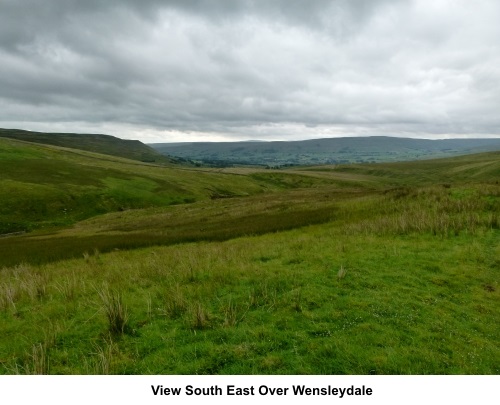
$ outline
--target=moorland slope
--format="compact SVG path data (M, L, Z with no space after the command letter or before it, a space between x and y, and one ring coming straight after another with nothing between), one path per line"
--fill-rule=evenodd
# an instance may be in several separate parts
M4 221L32 224L33 231L0 239L0 374L500 374L499 328L500 210L500 153L488 153L447 159L397 163L304 167L284 170L245 168L214 169L163 167L91 153L0 139L1 194ZM64 222L64 206L79 213Z
M137 140L127 140L108 135L95 134L55 133L36 132L14 129L0 129L0 138L9 138L34 143L57 146L93 152L146 162L162 164L168 164L173 162L173 160L157 152L157 151Z

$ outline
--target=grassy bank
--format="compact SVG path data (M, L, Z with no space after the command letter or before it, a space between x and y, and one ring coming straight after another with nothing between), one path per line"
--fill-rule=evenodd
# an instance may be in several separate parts
M271 178L254 178L246 174L225 173L214 170L192 169L177 166L165 167L82 151L65 149L59 147L30 144L14 140L0 138L0 234L66 227L84 219L111 212L118 212L134 209L169 206L207 200L257 194L265 192L300 187L306 182L309 186L333 181L303 175L285 174L278 180Z
M311 202L305 190L287 194L282 202L230 199L183 207L185 216L151 211L130 212L120 219L113 214L82 223L68 234L129 235L160 232L166 222L177 221L175 228L188 229L189 219L198 225L204 221L215 228L217 221L227 225L226 232L234 232L228 241L205 241L106 253L91 249L75 259L46 264L20 264L2 269L0 287L0 369L2 373L104 374L111 373L158 374L310 374L499 374L500 355L498 340L500 335L499 298L500 238L499 221L500 187L494 183L400 187L377 192L326 194L322 188L308 192L317 193L317 205L310 206L309 214L326 206L330 215L322 224L258 236L241 236L239 231L253 206L261 218L247 223L269 224L269 215L282 213L278 223L283 224Z

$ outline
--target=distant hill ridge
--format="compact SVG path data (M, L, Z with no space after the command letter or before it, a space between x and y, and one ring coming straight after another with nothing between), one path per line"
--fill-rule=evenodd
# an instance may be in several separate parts
M177 157L208 162L224 162L238 164L277 165L285 165L289 164L300 165L403 161L445 157L500 150L500 138L492 138L474 139L468 138L435 140L381 136L357 137L328 138L299 141L283 141L261 142L250 141L238 142L206 142L167 144L169 143L149 144L161 153Z
M55 133L35 132L16 129L0 129L0 137L8 138L30 142L83 150L146 162L167 163L171 163L171 160L150 147L137 140L126 140L109 135L95 134Z

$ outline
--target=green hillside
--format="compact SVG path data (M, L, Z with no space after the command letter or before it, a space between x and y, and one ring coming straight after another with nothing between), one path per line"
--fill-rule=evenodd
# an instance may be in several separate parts
M460 139L432 140L376 136L372 137L354 137L318 139L299 141L251 142L208 142L164 144L150 144L161 153L216 165L233 164L249 164L275 166L292 165L338 164L347 163L403 161L455 156L457 155L500 150L500 139Z
M0 374L486 374L499 375L500 297L500 152L443 159L396 163L305 167L276 170L237 167L221 169L164 167L92 153L0 139L0 206L3 223L29 224L33 232L0 237Z
M354 164L330 166L321 166L304 168L303 172L312 171L321 172L328 171L332 173L356 176L367 176L373 179L377 179L384 184L404 185L405 184L418 185L453 182L500 181L500 151L486 153L460 156L451 158L424 160L420 161L370 164Z
M165 206L230 195L245 195L263 191L267 186L259 183L248 177L244 177L234 174L221 174L208 171L161 167L145 163L82 151L65 149L53 146L26 143L12 139L0 138L0 234L30 230L47 227L68 225L80 220L103 213L149 207Z
M126 158L146 162L152 162L164 164L173 162L172 160L162 155L150 147L137 140L126 140L107 135L93 134L53 133L48 133L36 132L13 129L0 129L0 138L9 138L23 141L64 147L82 150Z

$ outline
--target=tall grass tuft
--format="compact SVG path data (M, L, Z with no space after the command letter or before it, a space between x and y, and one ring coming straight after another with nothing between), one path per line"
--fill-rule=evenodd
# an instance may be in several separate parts
M88 253L86 250L83 254L84 261L88 264L93 265L100 263L101 259L100 252L97 248L94 248L93 255Z
M238 317L239 311L238 307L231 298L228 303L224 305L222 309L224 316L223 326L228 327L232 327L236 326L240 322L241 322L245 315L245 312Z
M293 298L292 296L293 306L294 310L298 312L302 312L302 289L300 286L299 288L293 291Z
M16 312L16 305L15 303L19 295L19 291L15 286L8 284L0 284L0 310L7 310L11 306Z
M347 273L347 269L342 265L341 266L337 273L337 278L339 281L345 278L345 277Z
M90 261L91 256L90 256L88 252L84 252L83 255L84 261L87 263L91 262Z
M113 362L114 354L117 350L117 346L110 340L108 341L106 340L103 346L95 345L96 352L92 354L95 354L95 358L91 372L94 374L103 375L109 375L112 371L112 366Z
M169 291L165 299L165 314L172 319L178 318L184 314L188 307L188 302L186 299L184 294L178 285L177 285Z
M39 301L46 295L48 282L46 276L32 272L21 275L23 276L19 278L19 286L26 296L27 295L32 302Z
M265 280L258 283L250 290L249 299L249 308L255 309L261 307L267 306L268 310L272 308L276 305L277 301L277 290L275 287L271 287L268 282Z
M28 357L29 359L27 363L24 368L24 374L40 375L49 374L49 364L46 345L39 343L32 345L31 352Z
M123 304L121 294L115 291L110 291L106 285L98 293L103 305L105 313L109 323L109 330L111 334L118 335L125 333L128 327L129 314L127 307Z
M71 276L65 276L62 280L55 283L55 289L60 293L64 300L69 301L73 300L76 296L83 288L83 284L81 280L77 277L75 273L72 273Z
M192 328L195 330L200 330L207 329L209 325L209 315L207 311L203 306L200 302L192 308Z

